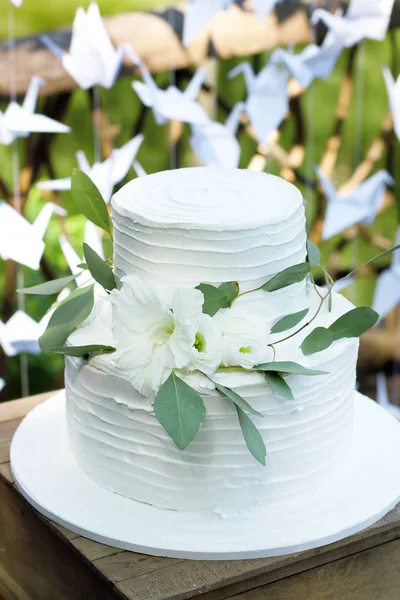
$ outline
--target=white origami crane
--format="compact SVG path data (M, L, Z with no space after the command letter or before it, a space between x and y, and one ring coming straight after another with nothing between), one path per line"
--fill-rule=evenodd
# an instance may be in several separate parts
M400 406L396 406L390 401L387 388L386 378L384 372L377 372L377 400L378 404L384 408L390 413L398 420L400 420Z
M322 45L310 44L300 54L293 54L292 52L279 48L273 52L271 59L271 63L284 65L290 72L293 77L300 83L303 88L307 88L314 79L327 79L331 73L342 51L343 47L342 42L337 40L332 33L328 33Z
M22 4L23 0L10 0L13 5L17 7L20 7ZM0 385L0 389L1 391L1 387Z
M385 38L393 8L394 0L351 0L345 16L331 13L324 9L316 9L313 13L311 19L311 24L315 25L321 20L328 28L345 47L349 47L359 43L363 38L368 38L381 41Z
M253 5L254 11L256 15L259 19L264 19L272 10L277 3L280 3L284 0L253 0Z
M196 124L205 124L209 122L209 118L201 105L195 101L200 91L201 87L207 76L207 72L204 68L198 69L183 93L175 86L169 86L165 91L158 88L154 80L146 67L142 65L141 70L144 82L134 81L132 86L145 106L152 108L157 124L163 124L170 120L174 120Z
M277 129L283 120L288 110L288 93L287 89L288 71L280 69L275 65L267 64L256 76L251 66L248 62L243 62L236 67L228 74L231 79L240 73L244 74L248 96L245 104L246 110L257 137L260 144L264 143L268 134Z
M123 62L124 56L128 55L134 64L139 64L139 59L130 45L125 44L115 49L102 20L97 3L91 3L86 13L82 6L77 9L72 29L72 38L68 54L60 48L46 35L41 36L42 41L61 61L64 67L82 89L87 89L97 85L110 89L114 84Z
M384 199L386 185L393 185L393 180L387 171L382 170L376 173L362 183L354 190L342 198L338 197L337 191L332 183L325 175L321 169L317 166L316 170L321 186L325 194L327 201L327 209L325 217L322 235L322 239L326 240L348 228L358 223L369 225L374 221L376 214Z
M33 76L31 81L24 100L21 106L15 100L9 104L4 113L0 112L0 144L5 145L10 145L16 138L27 137L31 132L54 133L65 133L70 131L69 127L50 118L44 115L35 114L36 105L40 86L45 85L45 81L39 77Z
M186 46L196 39L201 32L213 19L217 13L227 8L234 0L189 0L188 2L184 20L183 39L183 45Z
M48 320L47 315L38 323L30 317L22 310L18 310L9 320L6 324L0 322L0 345L7 356L14 356L23 353L37 354L41 352L39 345L38 340L46 328Z
M52 203L47 203L42 210L33 224L29 222L8 204L5 202L0 202L0 257L4 260L10 259L27 266L38 271L45 246L43 238L53 212L64 217L67 212L62 208Z
M241 115L245 108L244 103L240 102L235 105L226 121L224 125L220 123L211 121L205 125L192 125L192 136L190 139L190 144L199 161L207 165L229 168L236 168L239 163L241 148L236 136L237 129L239 124Z
M76 156L79 168L87 174L97 186L107 204L110 200L112 195L114 185L120 182L126 175L131 167L138 164L135 160L137 153L144 138L143 134L139 134L119 149L114 149L109 158L101 163L95 162L91 167L83 151L79 151ZM40 189L58 191L71 190L71 177L41 182L36 185Z
M377 279L375 289L372 307L380 316L380 321L400 303L400 251L396 250L393 254L391 266L382 272ZM399 226L396 236L395 245L400 244L400 228Z
M4 379L0 378L0 392L1 392L5 385L5 383Z
M63 233L60 237L60 242L61 248L70 270L73 275L81 274L75 279L77 287L93 282L93 278L88 270L83 270L78 265L84 261L84 258L79 256ZM84 236L84 240L104 261L104 253L102 243L103 234L101 230L88 220L85 224ZM70 292L65 290L61 294L58 300L62 300Z
M392 112L393 118L394 130L400 142L400 75L395 82L391 72L387 67L383 67L383 73L387 89L389 100L389 105Z

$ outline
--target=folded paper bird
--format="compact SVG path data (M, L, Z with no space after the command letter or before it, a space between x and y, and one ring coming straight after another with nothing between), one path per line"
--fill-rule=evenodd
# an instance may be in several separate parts
M39 77L33 76L31 81L24 100L21 106L15 101L10 102L4 113L0 110L0 144L5 145L9 145L17 138L28 137L30 133L34 132L49 133L66 133L70 131L69 127L44 115L36 114L35 111L40 87L46 83L44 80Z
M224 124L212 121L204 125L192 125L192 136L190 139L190 144L194 153L200 162L207 165L228 168L236 168L239 163L241 148L236 136L237 129L239 124L241 115L245 109L244 103L240 102L235 105Z
M2 201L0 204L0 257L4 260L13 260L18 263L25 265L35 270L39 269L40 263L45 247L43 239L53 212L64 217L67 212L62 208L52 203L47 203L42 210L36 219L33 224L28 221L6 202Z
M311 16L311 24L315 25L321 20L326 26L345 47L349 47L358 43L365 38L381 41L385 38L393 8L394 0L351 0L347 11L345 15L333 14L324 9L316 9Z
M131 166L139 164L135 160L136 156L144 138L143 134L139 134L119 149L114 149L110 156L104 161L100 163L96 162L91 166L88 161L84 151L78 151L77 156L78 167L88 175L98 188L106 203L110 201L114 186L125 178ZM39 182L37 188L44 190L63 191L71 189L71 177L61 179Z
M379 209L383 202L387 185L393 185L393 180L387 171L382 170L376 173L362 183L348 194L343 197L339 197L337 191L331 181L326 177L321 168L316 167L318 178L327 200L327 208L325 216L322 234L322 239L326 240L352 226L358 223L368 225L372 224Z
M48 321L48 314L38 323L30 317L22 310L18 310L9 320L6 324L0 321L0 345L7 356L14 356L23 353L37 354L41 352L39 345L38 340L46 328Z
M5 386L5 380L0 377L0 393Z
M144 82L134 81L132 86L145 106L152 108L157 124L163 124L170 120L173 120L195 124L207 124L210 120L202 106L195 101L207 76L206 70L202 68L197 71L184 91L180 91L176 86L170 86L165 90L159 89L146 66L142 65L141 70Z
M116 49L111 40L102 20L97 3L91 3L86 13L82 6L77 9L72 28L72 37L68 53L54 43L52 39L45 35L40 36L41 41L58 57L67 71L82 89L88 89L96 85L106 88L111 88L114 84L122 65L125 56L129 57L134 64L139 64L140 60L130 44L124 44Z
M184 20L183 37L183 45L186 46L192 43L214 18L218 12L226 9L234 0L189 0L187 4Z
M380 321L400 303L400 252L397 251L393 253L392 261L390 267L384 270L378 277L376 282L374 296L372 304L373 309L380 315ZM395 245L400 245L400 226L397 230Z
M391 71L387 67L383 67L383 72L389 99L389 105L392 112L393 120L393 125L395 133L400 142L400 75L395 82Z
M64 256L72 275L79 275L75 280L78 287L86 285L94 282L93 278L88 270L83 270L80 266L84 260L84 258L79 256L63 233L60 237L60 245ZM105 258L102 244L103 232L95 225L89 221L86 220L84 232L84 242L90 246L103 260ZM59 297L58 300L62 300L69 294L69 290L64 290Z
M259 19L264 19L272 10L277 3L282 3L284 0L253 0L253 8L256 15Z
M268 134L277 129L285 117L288 110L288 97L287 84L289 76L287 70L278 68L275 64L268 63L256 76L249 62L242 62L229 73L229 78L236 77L239 73L243 73L248 94L245 104L245 108L260 144L265 143Z
M22 4L23 0L10 0L13 5L17 7L20 7ZM1 391L1 387L0 385L0 389Z
M395 405L390 401L387 388L386 376L385 376L384 372L377 372L377 402L398 420L400 420L400 406Z
M279 48L274 51L271 57L271 63L285 66L291 74L300 84L303 88L307 88L314 79L327 79L330 75L343 49L343 45L341 41L336 39L332 33L328 33L322 45L310 44L299 54Z

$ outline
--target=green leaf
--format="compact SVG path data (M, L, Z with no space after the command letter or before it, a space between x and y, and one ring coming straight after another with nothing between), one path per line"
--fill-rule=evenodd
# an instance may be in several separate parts
M256 460L265 466L266 464L266 450L264 442L257 428L243 410L242 410L236 405L239 422L245 442L249 450Z
M269 371L287 374L295 374L313 376L318 375L327 374L327 372L313 369L309 369L295 362L289 361L272 361L257 365L254 369L264 371L266 372Z
M375 325L379 317L378 313L369 307L359 307L351 310L340 317L328 328L333 335L334 340L345 338L359 337L366 331Z
M202 283L195 289L199 290L203 293L204 301L202 311L203 313L208 315L213 316L228 302L228 297L227 292L223 289L218 288L210 284Z
M79 264L78 263L77 267L83 269L88 269L88 265L84 262L83 262Z
M264 415L252 408L250 404L234 391L231 389L217 383L214 380L213 382L216 388L220 394L226 397L231 400L234 404L242 410L250 413L256 416L260 417L264 417Z
M63 346L69 336L75 329L79 325L90 315L94 304L94 285L90 285L85 287L76 289L62 302L61 302L52 315L45 331L39 339L39 345L44 352L50 351L51 349Z
M84 243L83 246L84 254L87 266L93 278L106 290L110 291L117 287L114 275L112 269L88 244Z
M107 354L115 352L117 349L111 346L101 345L97 345L93 345L79 346L65 346L52 348L50 352L74 357L78 357L91 358L95 356Z
M309 262L311 266L320 266L321 256L321 254L320 250L316 244L315 244L309 240L307 240L307 250L308 262Z
M317 327L304 339L300 347L304 355L309 355L321 351L327 348L332 344L334 340L334 336L330 330L323 327Z
M272 292L283 288L293 284L301 281L309 274L310 268L309 263L305 262L290 267L284 270L276 275L260 288L267 292Z
M324 269L324 274L326 286L330 292L328 298L328 311L331 312L332 310L332 293L331 293L333 285L332 284L329 279L326 271Z
M222 307L223 308L229 308L231 305L234 299L238 296L239 292L239 286L237 282L227 282L222 284L221 284L218 289L223 290L227 295L227 300Z
M284 317L277 321L271 330L271 334L279 333L295 327L305 316L308 313L309 309L304 309L304 310L284 316Z
M271 371L266 371L262 373L270 386L274 393L275 393L286 400L292 400L293 396L292 392L289 386L283 378L279 373Z
M100 192L97 187L90 178L81 170L75 169L72 175L71 182L71 191L73 199L79 209L89 220L112 236L112 227L106 204Z
M199 430L205 417L205 407L202 399L197 392L179 378L175 373L172 373L160 389L155 397L154 406L156 417L180 450L184 450L193 439Z
M18 293L30 294L45 295L49 295L57 293L63 290L66 286L77 278L81 274L75 274L77 275L72 275L50 281L27 288L22 288L17 290Z

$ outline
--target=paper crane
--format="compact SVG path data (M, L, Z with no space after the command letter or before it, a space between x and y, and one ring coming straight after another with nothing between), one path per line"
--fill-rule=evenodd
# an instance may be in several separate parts
M80 274L75 281L77 286L82 286L93 282L93 278L88 270L83 270L79 266L84 260L84 258L79 256L63 233L60 237L60 242L61 248L72 275L76 275ZM102 243L103 234L101 230L88 220L85 224L84 237L84 242L87 244L104 260L104 253ZM58 299L63 299L64 295Z
M382 170L378 172L362 183L354 190L342 198L338 197L337 191L331 181L326 177L321 169L317 166L316 170L320 183L327 200L327 207L322 234L322 239L326 240L348 228L349 227L358 223L369 225L374 221L376 214L384 199L386 185L393 185L393 179L386 171Z
M1 378L0 379L0 393L5 386L5 380Z
M268 134L277 129L283 120L288 110L288 93L287 89L288 73L286 70L279 69L276 65L269 63L256 75L255 75L251 66L248 62L243 62L233 69L229 74L229 78L236 77L239 73L243 73L245 80L248 96L245 104L246 110L257 137L260 144L265 142Z
M83 151L79 151L76 156L79 168L89 176L96 185L101 193L106 203L110 201L114 186L122 180L127 174L131 166L137 165L135 158L142 143L144 138L143 134L139 134L119 149L114 149L109 158L101 163L95 162L91 167ZM41 182L37 183L38 188L44 190L62 191L71 189L71 177Z
M38 323L30 317L22 310L18 310L9 320L6 324L0 322L0 345L7 356L14 356L23 353L37 354L41 352L39 345L38 340L46 328L48 320L48 314Z
M202 68L197 71L183 93L175 86L170 86L165 90L159 89L147 68L142 64L141 70L144 82L134 81L132 86L145 106L152 108L157 124L163 124L170 120L174 120L196 124L206 124L210 120L202 106L195 101L200 91L201 87L207 76L206 70Z
M400 406L396 406L390 401L387 388L386 378L384 372L377 372L377 400L378 404L385 408L389 412L398 420L400 420Z
M4 260L10 259L27 266L38 271L45 246L43 238L53 212L64 217L67 212L62 208L52 203L46 204L33 224L29 222L8 204L4 201L0 203L0 257Z
M40 36L41 41L60 59L64 67L82 89L88 89L96 85L106 88L111 88L114 84L123 62L124 56L128 55L134 64L139 64L139 59L130 45L125 44L115 49L102 20L97 3L91 3L86 13L82 6L77 9L72 28L72 36L69 53L65 52L59 47L46 35Z
M293 54L292 52L279 48L274 51L271 57L271 63L284 65L303 88L307 88L314 79L327 79L331 73L343 49L343 45L341 41L336 40L333 34L328 33L322 45L310 44L300 54Z
M345 17L338 14L332 14L324 9L317 9L313 12L310 23L315 26L321 20L335 36L345 47L349 47L359 43L363 38L368 38L381 41L385 38L389 23L391 14L393 8L394 0L351 0Z
M383 67L383 73L387 89L389 100L389 105L392 112L394 128L397 137L400 142L400 75L395 82L391 72L387 67Z
M280 3L284 0L253 0L253 5L254 11L256 15L259 19L264 19L272 10L277 3Z
M183 45L186 46L192 43L213 19L217 13L227 8L234 0L189 0L187 6L184 19L183 40Z
M10 0L12 4L16 7L20 7L22 4L23 0ZM1 391L1 387L0 385L0 389Z
M382 272L377 279L375 287L375 291L372 306L375 311L380 315L380 320L381 320L400 303L400 251L396 250L393 254L391 266ZM400 228L398 228L396 236L395 245L400 245Z
M33 76L31 81L24 100L21 106L15 100L9 104L4 113L0 112L0 144L5 145L9 145L17 138L28 137L31 132L54 133L65 133L70 131L69 127L44 115L35 114L36 105L40 86L45 85L45 81L39 77Z
M229 168L236 168L239 163L241 147L236 137L237 128L239 124L241 115L245 108L244 103L240 102L235 105L226 121L224 125L217 122L211 122L205 125L192 125L192 136L190 139L190 144L199 161L207 165Z

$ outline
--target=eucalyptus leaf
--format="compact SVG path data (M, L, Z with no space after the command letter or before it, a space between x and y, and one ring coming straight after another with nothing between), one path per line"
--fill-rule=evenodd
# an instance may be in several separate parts
M116 282L113 271L110 267L88 244L84 243L83 246L84 254L87 266L92 276L105 290L110 291L116 288Z
M154 403L155 415L158 420L173 440L176 445L180 450L184 450L193 439L199 430L205 417L205 407L202 399L196 391L179 378L173 371L169 377L162 386L155 397Z
M332 344L334 340L334 336L330 330L323 327L317 327L304 339L300 347L304 355L309 355L321 351L327 348Z
M286 400L292 400L293 396L292 392L289 386L280 374L276 372L270 371L263 371L263 374L267 382L270 386L274 393Z
M215 315L228 301L228 296L227 292L223 289L218 288L210 284L202 283L195 289L200 290L203 294L204 300L202 312L211 316L211 317Z
M299 324L309 311L309 309L304 309L304 310L284 316L283 318L279 319L271 329L271 334L280 333L294 327Z
M310 267L309 263L305 262L287 268L276 275L260 288L267 292L272 292L302 281L310 272Z
M218 289L223 290L227 295L227 299L222 308L229 308L231 305L234 299L238 296L239 292L239 286L237 282L228 282L221 284Z
M359 307L351 310L340 317L328 328L333 335L334 340L345 338L359 337L366 331L375 325L379 317L378 313L369 307Z
M44 352L50 351L51 349L63 346L69 336L91 313L94 303L94 285L90 285L85 287L76 289L62 302L58 306L53 313L45 331L39 339L39 345Z
M250 404L234 391L231 389L224 386L213 381L214 384L218 392L229 399L238 407L244 411L252 414L259 417L264 417L264 415L252 408Z
M27 288L22 288L17 290L18 293L30 294L41 295L51 295L59 292L63 290L66 286L77 278L81 274L75 274L50 281Z
M86 216L89 220L112 236L112 227L106 204L100 192L97 187L90 178L82 170L75 169L71 178L71 193L74 201L80 212Z
M65 346L52 348L50 352L69 356L76 357L91 358L95 356L107 354L115 352L117 350L114 347L105 345L95 345L77 346Z
M256 370L260 370L266 372L275 372L287 374L297 374L301 375L314 376L318 375L327 374L327 371L316 370L307 368L295 362L289 361L270 361L272 362L261 363L255 367Z
M321 259L321 253L319 247L311 241L307 239L307 250L308 262L309 262L311 266L322 266L320 265Z
M265 466L266 464L266 450L264 442L257 428L243 410L236 405L239 422L245 442L249 450L256 460Z

